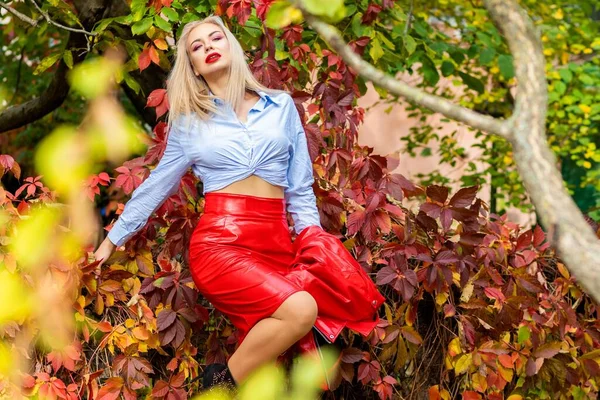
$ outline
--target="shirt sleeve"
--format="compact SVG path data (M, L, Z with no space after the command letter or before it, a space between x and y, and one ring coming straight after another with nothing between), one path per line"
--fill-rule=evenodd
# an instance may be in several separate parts
M300 234L303 229L309 226L314 225L321 227L319 214L316 203L316 198L312 186L314 182L312 162L310 158L306 136L304 129L297 111L293 104L293 99L289 102L293 132L292 131L293 145L293 150L289 162L287 174L288 186L284 191L284 195L286 202L286 208L290 213L294 222L294 229L296 234Z
M192 164L180 143L178 137L180 133L173 126L168 134L166 147L162 157L157 165L146 179L134 190L130 199L126 204L122 213L107 235L110 241L117 246L121 246L140 230L144 227L151 214L169 197L177 191L182 177Z

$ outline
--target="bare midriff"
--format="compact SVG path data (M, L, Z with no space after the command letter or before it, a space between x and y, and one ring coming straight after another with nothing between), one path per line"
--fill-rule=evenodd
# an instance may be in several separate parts
M273 185L259 177L255 175L252 175L244 179L237 181L221 189L213 191L217 193L224 193L243 194L261 197L276 198L284 198L284 187Z

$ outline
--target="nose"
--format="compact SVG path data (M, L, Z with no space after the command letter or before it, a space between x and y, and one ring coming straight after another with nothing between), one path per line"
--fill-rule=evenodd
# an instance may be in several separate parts
M212 44L207 44L205 47L205 54L207 54L210 50L214 49L213 48Z

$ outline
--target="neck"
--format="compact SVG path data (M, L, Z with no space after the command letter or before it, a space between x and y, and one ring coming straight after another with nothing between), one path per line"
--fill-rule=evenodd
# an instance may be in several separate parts
M213 94L213 95L222 99L224 98L228 81L228 76L225 74L219 74L218 76L214 76L204 77L204 78L208 85L210 90Z

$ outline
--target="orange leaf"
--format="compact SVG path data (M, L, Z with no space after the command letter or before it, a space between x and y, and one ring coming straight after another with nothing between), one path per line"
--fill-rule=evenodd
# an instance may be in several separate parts
M149 49L149 56L152 62L156 64L157 65L159 65L160 60L159 59L159 55L155 47L154 46L150 46Z
M501 365L507 368L512 368L513 366L513 360L511 356L507 354L503 354L498 357L498 359Z
M464 392L463 393L463 400L480 400L483 398L477 392L471 391L466 391Z
M154 44L158 49L163 50L167 50L168 48L168 46L167 42L163 39L159 38L154 40Z

